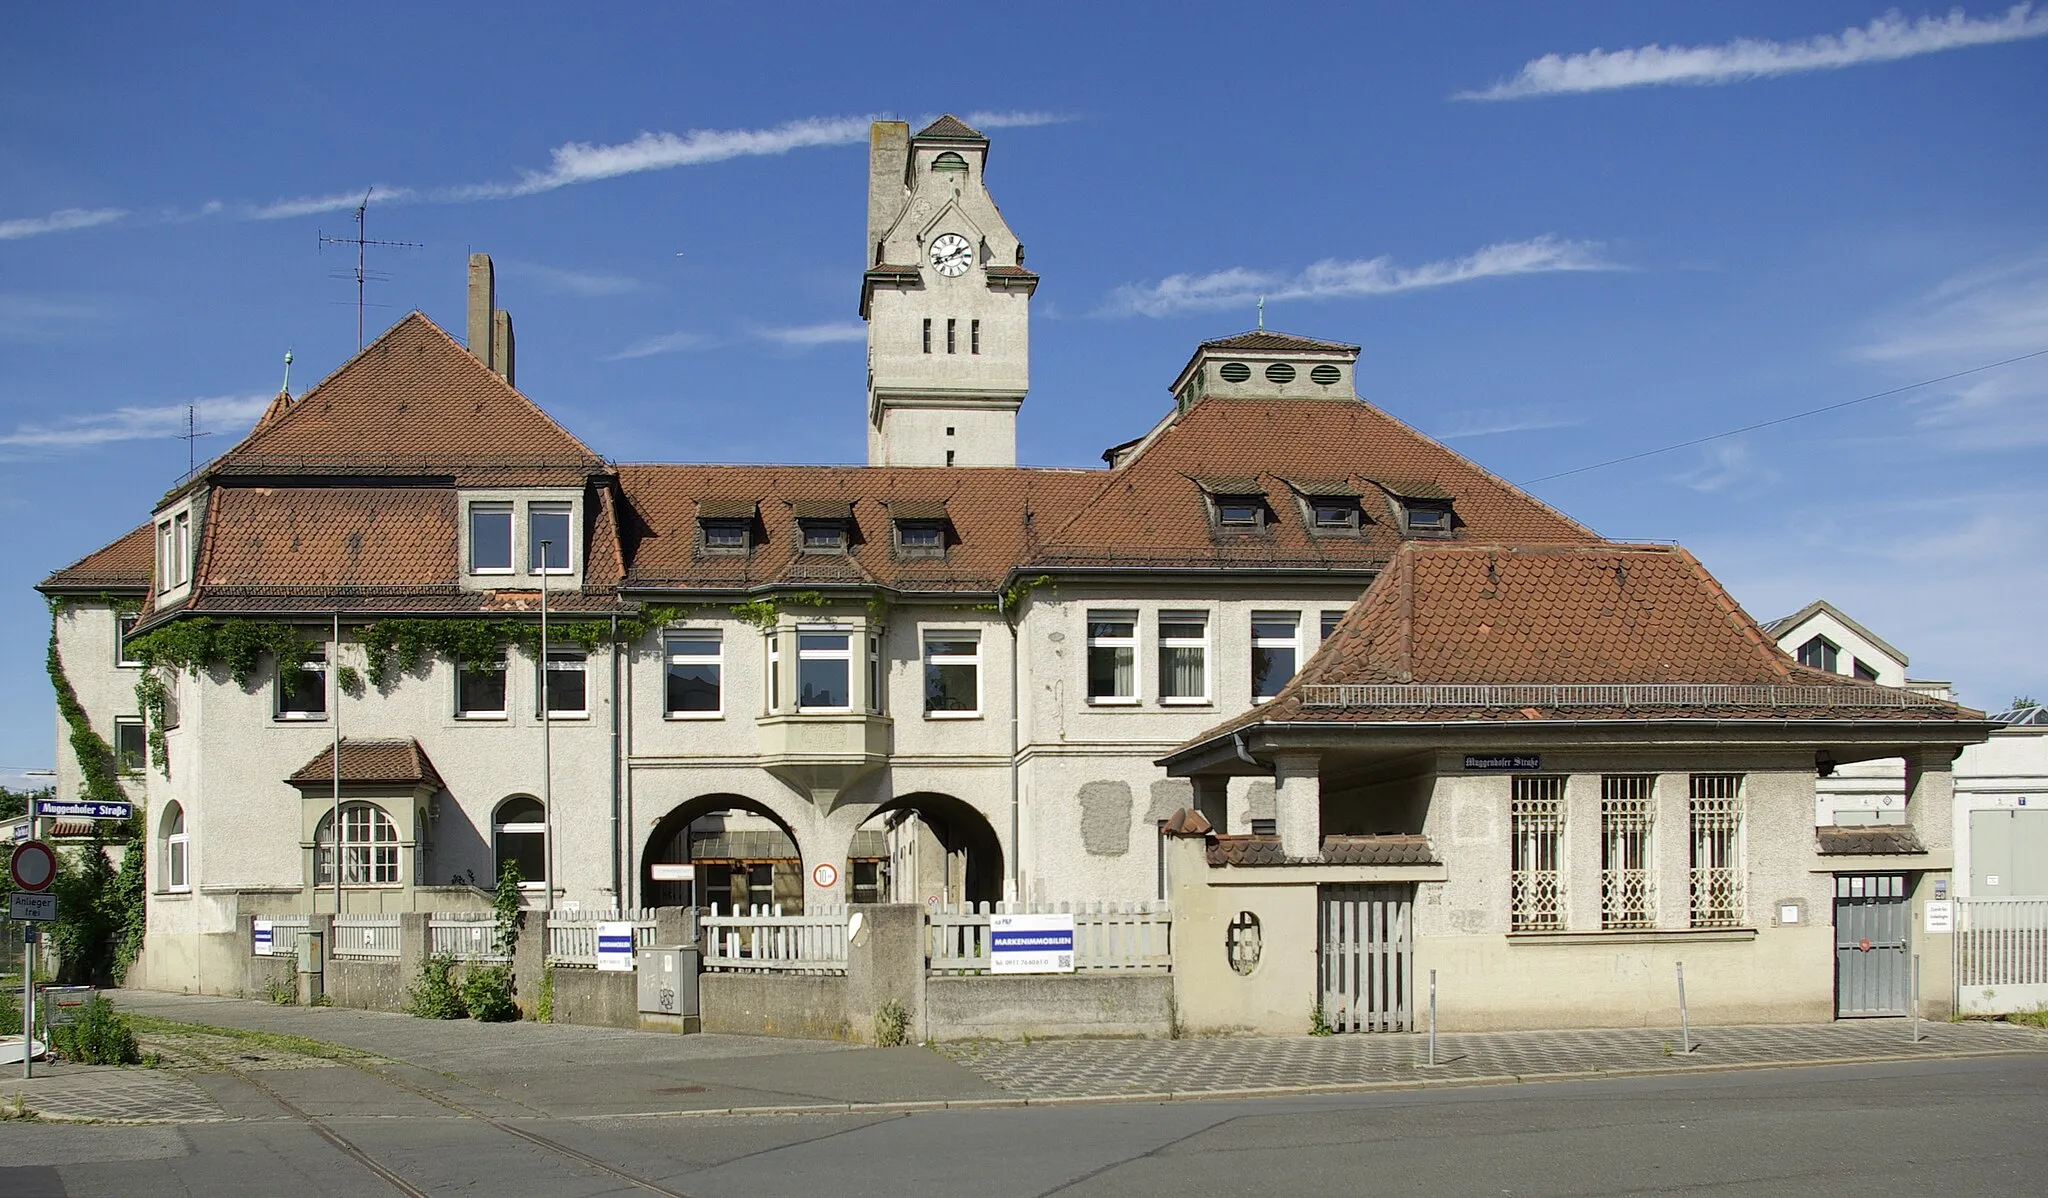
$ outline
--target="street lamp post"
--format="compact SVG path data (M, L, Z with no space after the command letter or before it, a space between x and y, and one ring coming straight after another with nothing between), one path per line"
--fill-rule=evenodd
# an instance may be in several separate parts
M554 898L554 864L553 811L551 789L551 698L549 691L549 650L548 567L552 542L544 539L540 544L540 565L541 613L538 681L540 717L542 733L542 786L544 864L544 909L552 910Z

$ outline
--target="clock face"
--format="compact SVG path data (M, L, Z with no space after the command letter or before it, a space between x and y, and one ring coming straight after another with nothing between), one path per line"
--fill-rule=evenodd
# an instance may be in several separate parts
M950 277L956 277L964 273L972 262L972 248L967 239L957 233L947 233L931 242L930 253L932 261L941 274Z

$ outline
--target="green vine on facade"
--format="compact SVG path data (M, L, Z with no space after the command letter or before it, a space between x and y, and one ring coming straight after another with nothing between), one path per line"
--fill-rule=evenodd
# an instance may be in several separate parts
M169 699L169 686L161 675L155 670L144 670L134 687L139 709L143 715L149 754L159 771L168 778L169 774L166 733Z
M172 621L126 641L129 656L149 669L182 669L196 677L203 669L224 668L236 684L247 689L265 655L274 655L281 663L302 664L317 653L319 646L292 624L254 618L199 618Z
M107 860L102 834L107 824L94 820L94 837L82 855L60 860L59 892L63 913L51 936L72 979L119 984L141 949L146 924L145 869L147 854L141 816L131 816L124 827L112 829L125 835L125 850L121 867L115 872ZM45 663L82 777L82 798L91 802L127 803L112 747L92 727L62 664L54 615Z
M733 615L764 633L773 632L781 611L791 608L823 608L829 605L830 599L820 591L800 591L789 593L778 598L767 598L731 605L730 610Z
M1026 578L1019 578L999 594L998 602L976 605L972 610L1007 614L1016 610L1032 591L1040 587L1053 587L1055 581L1051 575L1039 575Z
M46 668L55 693L60 717L65 721L68 741L79 766L83 785L81 796L85 801L115 803L128 801L119 781L119 770L112 747L94 729L64 669L58 643L56 626L53 620L46 658Z
M540 627L534 619L408 617L376 621L359 628L356 639L366 647L368 680L381 689L395 680L395 673L410 673L432 657L441 657L469 668L491 668L502 663L507 646L516 646L531 657L540 652ZM589 652L609 643L629 645L656 630L686 618L689 607L654 604L612 620L573 619L549 622L548 637L550 647L577 647Z

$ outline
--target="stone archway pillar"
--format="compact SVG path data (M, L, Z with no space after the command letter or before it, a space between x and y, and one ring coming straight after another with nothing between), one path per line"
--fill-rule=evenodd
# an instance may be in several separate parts
M1316 858L1321 856L1319 754L1312 752L1283 752L1274 754L1276 801L1276 820L1284 854L1290 858Z
M863 809L856 804L821 816L806 829L799 847L805 872L804 884L805 910L809 912L847 905L850 893L849 858L853 835L863 818ZM830 865L832 876L830 885L821 884L819 865Z

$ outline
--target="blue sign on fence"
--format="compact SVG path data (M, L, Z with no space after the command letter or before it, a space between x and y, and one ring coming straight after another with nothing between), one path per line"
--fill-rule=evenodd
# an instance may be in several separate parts
M597 939L597 969L607 971L630 971L634 970L633 935L634 925L629 922L607 922L598 924Z
M274 946L274 934L272 921L264 919L252 920L253 932L253 940L252 949L253 955L272 955Z
M1062 973L1074 971L1075 943L1074 918L1072 914L998 914L990 916L990 971L994 974L1019 973Z
M117 820L129 818L133 812L132 804L125 802L64 801L41 799L36 801L35 815L42 818L103 819Z

